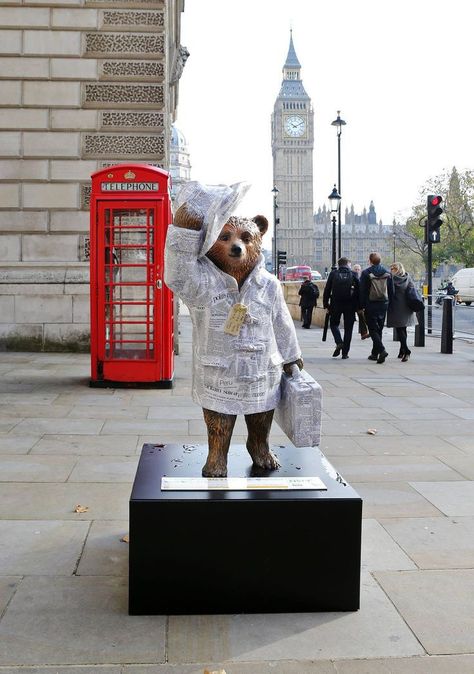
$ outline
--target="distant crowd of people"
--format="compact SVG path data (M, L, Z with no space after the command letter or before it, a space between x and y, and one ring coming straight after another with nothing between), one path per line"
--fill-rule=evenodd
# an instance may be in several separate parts
M407 341L407 327L416 324L416 312L413 307L412 295L422 306L422 301L415 288L413 281L400 262L393 262L388 270L381 262L381 255L377 252L371 252L369 258L369 266L363 270L358 264L351 268L351 261L345 257L339 258L337 268L332 270L327 279L323 294L323 306L329 314L329 327L334 338L336 348L331 356L347 359L349 355L354 324L357 316L361 340L371 338L372 348L368 359L383 365L388 354L383 342L383 325L394 328L400 344L399 357L402 362L407 362L411 354ZM302 328L310 329L313 310L317 303L319 288L307 278L299 288ZM341 318L343 323L343 337L340 328Z

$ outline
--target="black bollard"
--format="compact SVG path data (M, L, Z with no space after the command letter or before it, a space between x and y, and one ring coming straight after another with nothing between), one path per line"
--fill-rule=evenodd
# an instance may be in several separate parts
M453 301L451 296L443 297L442 329L441 327L441 353L449 354L453 354Z
M418 323L415 328L414 346L425 347L425 314L424 310L416 313Z

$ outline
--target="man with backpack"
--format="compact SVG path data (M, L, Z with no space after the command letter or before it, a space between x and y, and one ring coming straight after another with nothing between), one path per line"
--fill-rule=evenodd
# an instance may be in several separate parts
M327 280L323 295L323 306L330 314L329 325L337 346L332 357L338 357L342 351L342 359L348 359L356 310L359 306L359 280L357 274L350 269L351 261L345 257L341 257L338 261L338 268L331 271ZM339 324L343 316L344 337L342 340Z
M306 278L299 289L301 313L302 327L306 329L310 329L312 318L313 309L317 304L317 300L319 296L319 290L317 286L312 283L311 279Z
M369 256L370 266L362 272L360 280L360 305L365 311L365 315L372 343L372 352L367 359L375 361L379 364L383 364L388 355L382 340L382 334L388 307L394 294L392 275L381 263L381 257L379 253L373 251Z

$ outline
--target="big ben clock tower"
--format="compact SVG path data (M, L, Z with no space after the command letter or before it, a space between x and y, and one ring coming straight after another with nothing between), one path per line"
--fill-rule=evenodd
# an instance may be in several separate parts
M272 118L272 145L274 186L279 190L277 199L278 209L276 214L279 219L276 229L276 248L287 252L287 265L306 264L314 266L313 188L313 151L314 141L313 112L310 99L304 88L300 75L301 67L294 48L291 31L288 54L283 69L283 79L280 91L275 103Z

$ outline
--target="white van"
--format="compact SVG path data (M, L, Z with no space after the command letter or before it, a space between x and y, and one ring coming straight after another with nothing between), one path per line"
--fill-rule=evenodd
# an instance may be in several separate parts
M460 302L470 306L473 301L474 303L474 268L466 268L460 270L453 276L452 281L455 288L459 291L458 296Z

